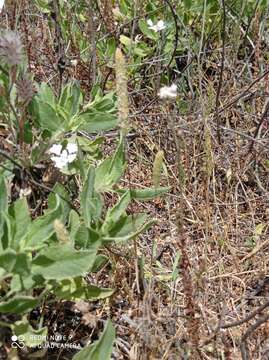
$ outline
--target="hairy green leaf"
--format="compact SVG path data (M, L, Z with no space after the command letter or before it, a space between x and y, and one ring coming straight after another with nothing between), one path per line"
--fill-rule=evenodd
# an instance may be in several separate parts
M113 344L115 339L115 331L113 326L110 320L108 320L107 324L99 340L96 341L92 344L86 347L73 357L73 360L110 360L113 348Z
M69 245L64 245L58 244L50 247L41 251L33 261L32 272L37 275L42 275L46 279L55 279L60 280L77 277L78 276L84 276L90 270L94 263L96 252L95 250L90 250L78 251L73 248Z

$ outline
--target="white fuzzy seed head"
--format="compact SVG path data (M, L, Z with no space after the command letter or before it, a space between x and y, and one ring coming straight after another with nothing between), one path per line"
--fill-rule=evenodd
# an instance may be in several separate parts
M158 95L161 99L173 99L177 97L177 86L176 84L172 84L169 88L169 86L165 86L161 88L160 89Z

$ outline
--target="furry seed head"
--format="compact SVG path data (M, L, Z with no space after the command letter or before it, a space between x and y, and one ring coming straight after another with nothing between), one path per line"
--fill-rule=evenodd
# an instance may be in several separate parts
M21 40L19 36L16 32L12 31L5 31L0 34L0 59L1 59L6 63L11 66L18 65L21 63L23 55L23 46Z
M161 88L160 89L158 95L161 99L177 98L177 86L176 84L172 84L169 88L169 86L165 86Z

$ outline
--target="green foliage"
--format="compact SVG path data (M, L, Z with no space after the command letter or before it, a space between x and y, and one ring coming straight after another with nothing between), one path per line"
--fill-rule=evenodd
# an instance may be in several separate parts
M111 321L108 321L106 326L99 340L81 350L80 352L73 357L73 360L109 360L111 359L112 349L115 338L115 331L112 325Z
M53 305L59 300L68 301L88 300L93 301L107 298L113 294L114 289L98 287L85 280L87 274L99 271L110 259L102 254L103 248L111 244L124 243L145 231L154 223L144 213L128 214L128 207L133 200L148 200L167 192L168 188L140 189L121 188L119 184L124 175L126 167L126 150L123 137L119 137L114 153L106 157L102 155L101 147L106 133L101 138L99 134L118 127L117 99L113 90L104 94L97 86L93 86L90 103L86 98L77 81L69 81L57 95L48 83L36 84L27 72L24 60L11 66L4 56L0 61L0 106L1 124L10 132L10 140L19 151L4 156L0 173L0 313L16 314L18 320L9 326L15 335L24 337L26 346L34 347L40 344L42 340L33 340L33 335L47 336L48 330L42 317L37 328L28 321L30 312L48 301ZM153 56L159 37L152 31L147 31L146 22L142 20L139 24L144 40L135 44L128 36L122 35L120 40L125 50L129 52L137 67L142 57ZM76 355L74 359L110 359L116 332L109 320L99 340L84 349ZM51 190L50 194L39 200L47 207L39 214L31 207L36 195L40 196L37 190L39 176L46 163L52 165L52 161L66 177L64 184L56 183L52 189L40 183L42 190ZM65 2L60 0L61 21L59 25L65 37L72 27L77 32L79 28L75 22L68 25L67 12L74 8L82 24L85 22L85 7L78 5L76 1ZM25 182L35 193L29 202L23 194L11 196L10 190L18 172L25 175ZM108 66L112 66L116 43L114 39L110 38L99 41L97 48L101 59L106 59ZM121 1L119 11L123 19L131 19L133 15L132 2ZM35 6L44 13L50 14L52 10L51 2L43 0L34 0ZM69 144L78 149L74 153L74 157L63 166L57 165L57 158L71 155ZM88 50L82 35L75 37L75 41L82 52L82 59ZM117 198L113 207L108 207L105 203L106 193L112 193ZM52 153L52 146L60 148L57 153ZM153 47L147 44L148 39L153 42ZM78 201L74 205L74 197ZM18 59L23 55L18 53ZM76 183L72 175L76 176Z
M93 101L83 107L82 105L83 99L83 95L77 82L71 83L65 86L58 101L49 86L46 84L42 84L39 88L38 95L34 98L31 109L32 111L32 115L36 120L37 124L42 130L47 131L53 136L56 136L60 134L64 131L84 130L90 133L98 132L112 129L117 126L117 121L115 103L115 99L112 93L101 97L98 92Z

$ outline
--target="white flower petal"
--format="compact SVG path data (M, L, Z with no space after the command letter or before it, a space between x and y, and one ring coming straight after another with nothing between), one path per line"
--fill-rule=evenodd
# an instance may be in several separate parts
M0 13L4 5L5 0L0 0Z
M68 143L66 148L69 154L72 154L77 153L78 149L77 144L75 143Z
M52 154L59 155L61 154L62 149L62 145L60 144L54 144L49 150L48 152Z
M154 30L152 31L158 32L166 28L166 26L163 20L159 20L155 25L153 24L152 20L149 19L147 22L147 23L149 27L149 29Z
M54 162L56 167L60 169L64 168L68 163L67 159L66 159L62 157L54 156L53 158L52 156L52 161Z
M159 20L156 25L159 30L161 30L165 28L166 27L163 20Z
M61 154L60 157L64 159L68 159L68 155L69 155L68 151L65 149L64 149Z
M76 158L77 155L75 154L69 154L68 157L68 161L69 163L73 162Z

